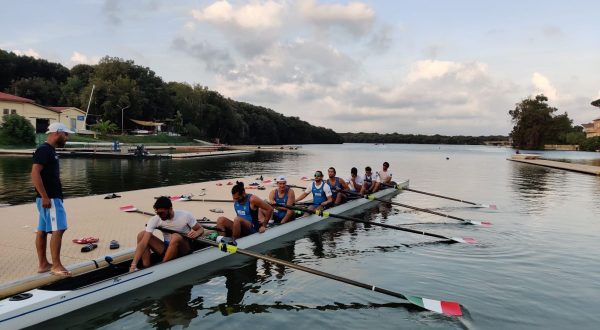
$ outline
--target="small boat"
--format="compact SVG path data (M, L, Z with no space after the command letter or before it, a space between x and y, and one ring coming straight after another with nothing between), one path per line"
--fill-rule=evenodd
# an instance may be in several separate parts
M231 255L212 247L207 247L198 250L188 255L133 272L128 272L131 259L112 262L113 258L109 256L105 258L109 266L71 277L25 292L19 293L0 301L0 329L13 329L31 326L144 286L208 263ZM238 247L246 249L261 245L283 236L320 223L324 223L324 218L316 215L309 215L288 223L270 228L264 234L255 234L244 237L237 240ZM327 211L338 214L357 212L377 203L376 201L360 198L332 208ZM400 191L393 188L387 188L372 195L376 198L390 197ZM410 185L408 180L398 185L405 188ZM325 222L341 220L329 217Z

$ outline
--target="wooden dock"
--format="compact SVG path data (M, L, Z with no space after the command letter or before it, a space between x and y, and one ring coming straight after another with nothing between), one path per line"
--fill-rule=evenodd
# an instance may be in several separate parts
M596 175L600 175L600 166L595 166L582 164L570 163L541 159L526 159L518 158L512 157L507 160L523 163L565 170L582 173Z
M247 193L255 194L264 199L274 187L274 174L262 181L255 177L250 177L154 188L133 191L115 192L121 198L105 199L106 194L65 199L64 203L67 213L69 227L63 237L61 260L72 273L78 274L95 269L97 264L101 267L105 265L104 257L110 255L117 261L131 258L136 244L136 237L150 217L139 213L127 213L120 210L121 206L130 205L147 212L153 212L153 204L156 196L176 196L192 194L194 199L211 199L226 200L227 202L177 201L173 202L174 208L191 211L198 219L205 217L215 221L220 215L232 219L235 215L231 198L231 189L236 180L245 183ZM48 273L37 274L37 258L34 245L38 214L34 203L2 208L3 219L9 221L0 234L0 297L7 296L61 279ZM82 245L73 243L73 239L90 236L99 238L98 247L90 252L80 252ZM297 176L288 178L288 184L303 186L308 184ZM120 248L115 250L108 249L110 240L117 240L120 244ZM262 190L248 185L254 182L258 183L266 189ZM295 194L301 194L298 189ZM154 232L160 237L160 233Z
M255 151L247 150L231 150L194 152L182 153L149 153L143 156L137 156L132 153L126 152L128 153L115 152L107 150L97 151L59 149L57 152L61 158L101 158L124 159L179 159L196 158L222 156L245 154L253 153ZM0 155L5 155L32 156L35 149L17 149L13 150L9 149L0 149ZM161 149L168 149L166 148L158 148Z

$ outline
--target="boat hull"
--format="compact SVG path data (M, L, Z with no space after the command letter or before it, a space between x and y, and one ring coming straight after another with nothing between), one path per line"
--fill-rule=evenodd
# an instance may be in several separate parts
M12 301L9 297L0 301L0 329L10 329L21 328L37 324L84 307L100 302L124 293L167 278L207 263L230 256L230 255L212 247L207 247L191 254L174 260L145 269L130 273L124 273L72 290L49 290L44 287L25 292L32 297L18 301ZM325 224L332 221L342 221L336 218L325 218L315 215L311 215L283 225L271 228L264 233L252 235L237 239L238 248L258 250L259 246L309 227L314 227L320 223ZM358 211L378 202L365 199L357 199L330 209L331 214L339 214ZM395 189L386 189L374 194L376 198L391 196L399 191ZM408 180L399 184L404 187L408 187ZM46 286L57 288L56 283Z

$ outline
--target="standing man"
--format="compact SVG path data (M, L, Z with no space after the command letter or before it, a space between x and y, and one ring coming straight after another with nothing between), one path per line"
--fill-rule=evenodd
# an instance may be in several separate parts
M37 148L33 155L33 164L31 172L31 179L36 191L36 205L39 212L38 225L35 242L38 259L38 273L49 272L53 275L66 277L72 275L63 265L60 260L60 253L63 233L67 228L67 219L63 204L63 197L59 166L59 159L55 149L64 147L69 135L73 133L64 124L56 122L49 125L46 142ZM52 263L49 263L46 255L47 233L51 233L50 250Z
M323 182L323 173L319 170L317 170L314 175L314 181L311 186L307 187L305 191L296 199L296 202L299 202L310 194L314 195L313 196L312 206L307 207L311 210L322 210L329 207L333 205L332 193L330 187Z
M270 192L269 199L270 204L276 204L293 206L295 202L295 193L287 184L286 178L283 176L279 176L276 180L277 188ZM294 211L290 209L282 208L284 207L274 207L273 217L274 221L279 224L283 224L294 219Z

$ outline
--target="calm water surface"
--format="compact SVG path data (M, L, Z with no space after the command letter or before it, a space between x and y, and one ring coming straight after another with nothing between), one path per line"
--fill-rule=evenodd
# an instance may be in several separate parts
M476 245L450 244L425 237L378 227L337 221L325 228L278 240L266 247L273 256L396 291L438 299L460 301L467 313L463 318L450 318L413 308L404 301L298 271L238 256L233 257L226 263L210 264L40 325L44 328L117 328L128 329L151 328L185 328L270 329L280 327L306 329L366 329L430 328L449 329L595 329L600 319L600 177L510 162L506 159L512 151L504 148L472 146L368 145L351 144L340 146L306 146L298 153L261 153L212 159L140 161L61 159L61 170L67 196L77 196L249 175L310 175L315 170L335 166L345 178L351 166L362 168L367 165L379 169L382 161L389 161L395 178L410 178L412 188L498 205L499 211L471 208L463 204L408 192L397 195L394 201L428 208L466 218L493 221L492 227L466 226L432 215L394 207L378 206L357 216L394 225L402 225L450 236L465 236L477 239ZM31 162L29 158L0 158L0 203L29 203L33 197L28 176ZM547 157L597 163L600 153L548 153Z

